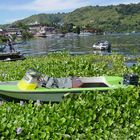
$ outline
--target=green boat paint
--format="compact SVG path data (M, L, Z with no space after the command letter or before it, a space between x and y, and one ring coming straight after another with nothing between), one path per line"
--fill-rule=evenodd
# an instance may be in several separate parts
M123 77L111 76L102 76L98 77L81 77L80 80L84 83L88 84L92 84L99 85L97 84L102 83L104 84L102 88L102 86L92 87L88 87L70 88L51 88L39 87L34 90L20 90L17 85L18 81L1 82L0 85L0 96L4 96L10 98L12 98L20 100L30 100L37 101L35 100L46 101L57 102L62 101L65 96L66 95L74 93L81 93L84 91L104 91L113 90L119 88L125 88L128 86L124 85L123 84Z

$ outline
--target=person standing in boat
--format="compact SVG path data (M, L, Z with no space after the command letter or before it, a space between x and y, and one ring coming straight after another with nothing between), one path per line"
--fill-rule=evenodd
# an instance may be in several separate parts
M15 50L13 46L11 41L9 40L8 39L8 44L10 51L11 52L15 52Z

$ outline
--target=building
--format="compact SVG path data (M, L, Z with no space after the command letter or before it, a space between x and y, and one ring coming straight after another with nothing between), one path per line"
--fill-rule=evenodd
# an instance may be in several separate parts
M16 28L7 28L5 34L6 35L17 35L21 34L21 33L20 29Z
M0 28L0 35L4 35L5 33L5 31L4 30Z
M49 32L50 33L55 31L55 28L53 27L49 27L46 25L42 25L36 21L36 22L28 24L29 30L33 35L37 36L43 34L44 35L48 33Z

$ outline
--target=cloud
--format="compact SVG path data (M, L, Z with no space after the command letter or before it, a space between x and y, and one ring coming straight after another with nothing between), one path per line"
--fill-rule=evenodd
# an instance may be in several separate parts
M32 10L41 12L45 11L43 12L51 11L49 12L54 11L61 11L73 9L78 8L89 5L91 5L91 4L90 0L89 1L83 0L36 0L32 1L32 2L20 5L14 5L0 6L0 9L15 10L30 10L30 11Z

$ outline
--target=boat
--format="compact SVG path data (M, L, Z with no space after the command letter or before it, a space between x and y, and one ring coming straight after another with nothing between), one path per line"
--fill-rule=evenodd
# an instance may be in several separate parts
M97 43L93 44L93 48L96 50L111 50L111 43L110 43L107 41L98 41Z
M15 81L1 82L0 85L0 97L10 98L14 100L30 100L37 101L35 100L46 101L51 101L53 102L62 101L62 100L65 95L65 94L72 93L80 93L84 91L105 91L118 88L123 88L126 86L122 84L122 79L123 78L114 76L115 77L109 76L103 76L99 77L86 77L78 78L82 81L83 85L79 87L75 88L53 88L37 87L36 89L32 90L21 90L18 86L18 82L20 81Z
M8 50L9 48L8 49L4 46L6 45L0 45L0 61L10 61L23 60L25 59L24 55L22 54L18 51L13 51L11 52Z
M0 53L0 61L10 61L23 60L25 59L24 55L19 52L2 52L4 53Z
M38 37L46 38L47 37L46 32L47 31L41 31L37 33L36 32L35 36Z
M101 92L105 91L114 90L118 88L124 88L128 87L129 84L133 85L137 85L138 83L138 76L136 75L128 75L123 77L113 76L108 76L88 77L78 77L78 81L80 80L81 84L77 86L75 86L75 85L70 88L47 88L36 83L35 76L33 76L25 75L20 81L16 81L0 82L0 98L3 99L10 101L20 101L18 100L27 101L31 100L33 101L37 101L37 100L45 102L58 102L62 101L64 97L70 94L78 94L83 92L92 91L101 91ZM77 82L77 79L75 79L76 80Z
M79 36L86 36L84 37L88 36L92 36L93 34L89 32L80 32Z

